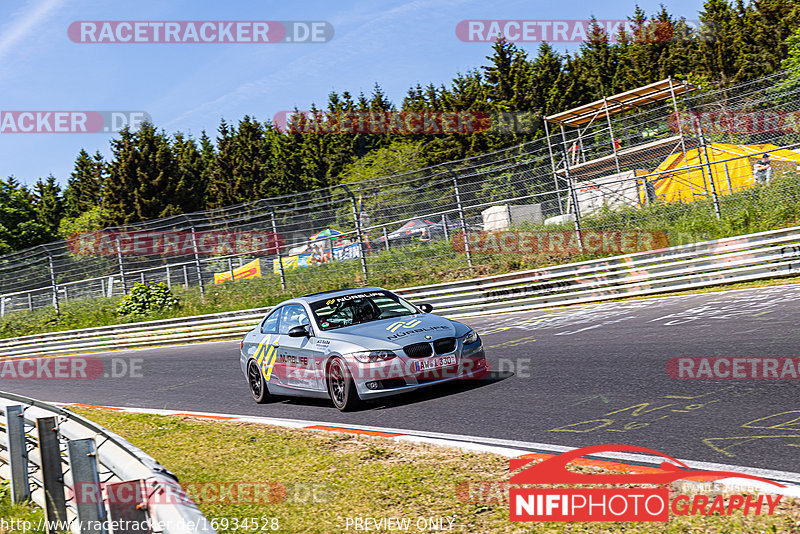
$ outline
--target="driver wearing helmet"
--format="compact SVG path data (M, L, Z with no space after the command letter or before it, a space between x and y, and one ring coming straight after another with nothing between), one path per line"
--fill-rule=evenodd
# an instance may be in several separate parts
M362 299L353 303L353 314L354 324L363 323L375 320L379 317L380 313L375 304L369 299Z

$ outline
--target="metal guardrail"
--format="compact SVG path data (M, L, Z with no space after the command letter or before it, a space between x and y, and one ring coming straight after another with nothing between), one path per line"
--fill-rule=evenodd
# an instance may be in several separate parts
M800 274L800 226L784 229L696 243L643 252L470 280L401 289L396 291L409 300L430 302L443 316L458 317L512 311L519 311L559 305L585 303L630 296L641 296L679 290L700 288L714 285Z
M176 477L151 457L119 436L87 419L67 410L15 394L0 392L0 435L0 479L10 480L12 501L16 503L31 500L45 510L47 532L71 531L76 534L107 534L109 526L122 525L122 521L139 532L171 534L213 534L214 530L194 503L179 490ZM177 498L164 498L165 494Z
M528 310L558 305L587 303L629 296L641 296L714 285L800 274L800 226L784 229L562 265L533 270L438 284L397 289L397 293L412 301L425 301L434 305L437 313L449 317L462 317L501 312ZM0 340L0 348L4 356L17 356L71 354L214 340L238 339L256 323L270 308L258 308L217 314L43 334Z

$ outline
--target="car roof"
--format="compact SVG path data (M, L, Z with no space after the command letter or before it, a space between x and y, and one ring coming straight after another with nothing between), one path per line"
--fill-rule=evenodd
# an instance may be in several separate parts
M360 287L358 288L352 288L319 292L310 294L292 299L294 301L298 301L311 302L319 300L322 296L329 297L337 297L351 294L375 291L386 291L385 289L378 287Z

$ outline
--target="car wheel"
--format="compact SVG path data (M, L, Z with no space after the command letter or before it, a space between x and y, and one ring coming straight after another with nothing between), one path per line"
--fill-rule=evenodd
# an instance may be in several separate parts
M358 396L354 381L345 362L340 358L334 358L328 367L327 380L328 391L331 399L336 408L342 411L347 411L352 410L361 405L361 400Z
M266 403L270 398L266 383L263 378L261 371L258 365L254 360L250 360L247 371L248 384L251 395L256 402L260 404Z

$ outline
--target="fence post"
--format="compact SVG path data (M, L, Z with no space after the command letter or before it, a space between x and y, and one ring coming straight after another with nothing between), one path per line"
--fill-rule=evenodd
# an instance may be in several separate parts
M29 291L27 294L28 307L29 311L32 311L33 309L33 304L32 295Z
M729 193L733 193L732 189L732 185L728 167L727 163L728 162L724 163L724 168L728 187Z
M4 317L5 315L5 307L6 297L1 295L0 296L0 317Z
M117 249L118 262L121 282L123 291L123 294L127 294L127 286L126 282L124 269L123 258L120 245L119 235L117 235L115 240Z
M168 288L171 289L171 277L170 268L168 264L166 267L166 283Z
M357 202L355 197L351 190L345 184L339 184L347 193L350 197L351 201L352 211L360 249L360 254L362 270L364 278L364 283L366 286L368 279L368 273L366 261L366 254L361 227L361 223L357 207Z
M188 217L185 217L191 226L191 232L193 248L195 263L200 289L201 299L205 299L201 267L198 250L196 237L196 233L194 225ZM188 284L188 278L187 280L187 286Z
M449 231L447 223L447 219L446 214L443 214L442 217L443 232L445 241L449 241Z
M562 152L564 159L564 164L565 176L569 190L570 199L574 209L574 224L575 232L577 233L581 250L584 250L583 235L582 237L580 210L577 195L575 191L575 187L571 176L569 162L568 154L566 146L566 139L564 129L562 124L561 129L562 139L563 141Z
M11 480L11 496L13 504L18 504L30 499L30 492L28 472L28 454L26 444L24 424L24 411L21 405L6 406L6 430L8 442L8 451Z
M41 468L43 488L45 497L45 517L48 522L67 522L66 503L63 482L63 474L56 417L37 418L36 422L41 460ZM48 528L48 532L54 534L62 530L63 528Z
M471 272L473 270L473 266L469 240L464 211L459 188L458 178L449 166L445 166L452 176L454 190L459 216L460 223L462 228L465 250L468 266Z
M92 533L102 534L104 530L100 525L105 519L105 509L101 494L101 487L97 465L95 444L92 438L68 441L68 449L69 465L72 475L76 513L78 522L82 527L81 534ZM90 525L98 525L98 528L89 528Z
M719 203L714 177L712 171L710 160L708 154L706 141L698 119L697 124L699 137L705 159L705 164L708 170L709 180L711 184L712 198L716 219L721 221L721 215ZM703 158L701 155L701 163Z
M55 309L56 315L60 315L60 312L58 296L58 290L55 273L54 265L52 255L48 252L48 258L52 292L52 297L53 305Z
M274 208L270 207L269 209L270 211L271 221L277 252L277 256L279 268L281 286L282 292L286 292L286 286L284 268L282 261L281 247L278 242L278 238L276 221ZM241 258L240 263L241 265Z

